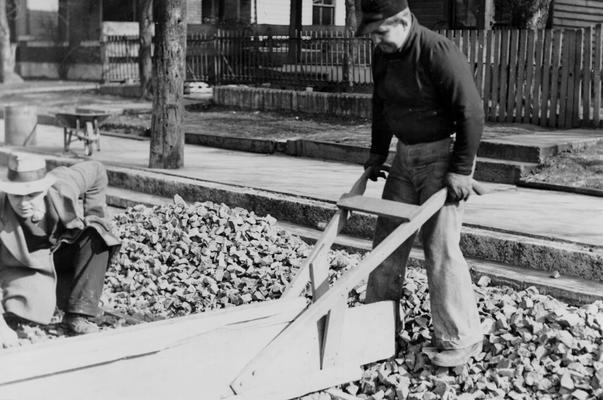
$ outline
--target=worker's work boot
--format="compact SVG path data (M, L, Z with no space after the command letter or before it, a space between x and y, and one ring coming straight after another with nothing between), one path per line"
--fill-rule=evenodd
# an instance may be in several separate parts
M75 335L79 335L93 333L98 332L99 330L98 326L93 322L89 320L87 316L79 314L70 313L66 313L62 320L62 324L67 331L71 334Z
M459 349L441 350L430 355L430 357L432 364L442 367L454 367L463 365L467 363L471 357L477 356L482 350L482 343L481 341L471 346Z

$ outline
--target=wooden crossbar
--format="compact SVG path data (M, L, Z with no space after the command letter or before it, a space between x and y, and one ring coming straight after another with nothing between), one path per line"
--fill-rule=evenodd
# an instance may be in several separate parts
M321 298L317 300L312 304L252 360L245 367L236 379L232 381L231 388L235 393L240 394L253 389L260 382L266 382L270 380L271 371L278 367L279 355L295 344L298 337L310 326L314 326L336 307L352 288L359 284L365 278L409 237L445 204L447 193L447 189L441 189L424 203L410 221L401 224L372 251L357 267L350 270L334 283L332 287L323 294Z
M357 195L351 196L343 197L338 201L337 206L345 210L366 212L380 216L390 218L409 220L417 213L419 206L395 201L368 197Z

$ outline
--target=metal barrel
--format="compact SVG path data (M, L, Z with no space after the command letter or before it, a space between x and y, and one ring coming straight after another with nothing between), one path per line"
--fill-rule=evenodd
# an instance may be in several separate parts
M6 106L4 110L5 136L5 145L12 145L21 146L28 145L36 145L37 110L35 106L14 105L16 106Z

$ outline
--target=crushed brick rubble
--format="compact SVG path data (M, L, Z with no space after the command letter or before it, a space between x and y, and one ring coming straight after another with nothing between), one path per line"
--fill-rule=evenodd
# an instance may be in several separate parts
M362 380L303 397L304 400L397 399L422 400L449 399L579 399L603 399L603 301L580 307L573 307L539 293L535 288L519 291L504 287L490 287L488 277L482 277L475 287L485 337L483 352L466 366L454 368L439 368L431 365L423 350L431 341L429 303L426 278L422 270L408 269L402 305L405 314L404 329L399 335L400 350L394 358L366 366ZM259 216L247 210L209 202L188 204L176 195L173 204L150 207L137 205L114 217L116 232L122 239L123 245L107 272L102 302L105 306L142 321L156 320L278 298L311 248L300 239L278 228L275 219L269 216ZM56 315L54 323L47 326L19 324L18 331L22 344L47 340L64 335ZM362 256L339 250L330 253L331 280L359 262ZM117 316L106 316L99 320L104 330L128 324L128 320ZM362 301L365 287L361 284L350 293L349 303L353 305Z

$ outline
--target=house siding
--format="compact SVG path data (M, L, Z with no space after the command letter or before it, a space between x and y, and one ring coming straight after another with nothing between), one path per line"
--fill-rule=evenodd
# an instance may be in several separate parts
M289 13L289 1L277 0L257 0L257 24L289 25L290 16Z
M555 0L554 4L553 23L554 27L573 28L577 28L590 26L603 23L603 0Z

